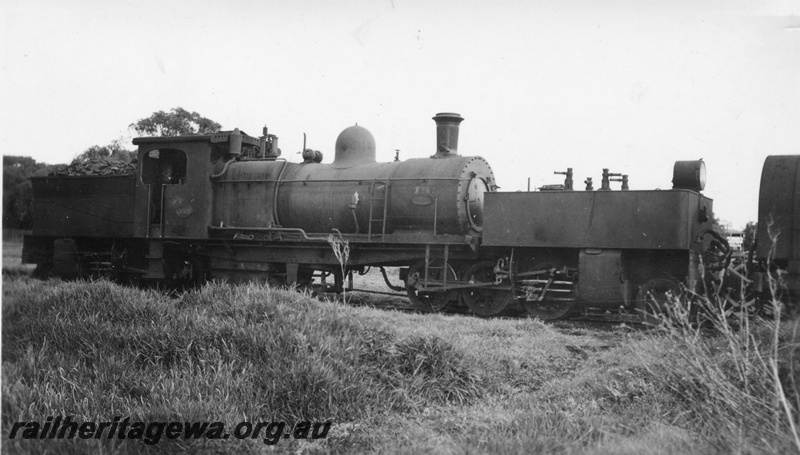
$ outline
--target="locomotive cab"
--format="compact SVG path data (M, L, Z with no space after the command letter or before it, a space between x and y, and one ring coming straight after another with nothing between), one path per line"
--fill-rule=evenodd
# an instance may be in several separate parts
M139 146L138 155L139 165L138 170L134 236L148 238L187 238L200 239L207 238L207 229L210 223L212 197L210 175L227 161L240 158L245 148L255 155L262 153L263 141L246 135L237 129L210 135L167 137L152 137L134 138L133 143Z
M186 183L187 157L184 151L177 149L157 149L148 151L142 158L140 169L141 182L148 186L149 211L148 215L149 219L148 224L155 224L160 226L163 208L164 189L169 185L182 185Z
M203 135L171 138L136 138L133 143L139 146L138 157L140 163L137 174L136 203L134 214L134 237L159 238L184 237L203 238L207 221L208 203L208 181L206 177L210 171L210 145Z
M210 176L224 162L239 158L245 148L259 152L265 149L264 140L250 137L237 130L209 135L166 137L146 137L134 139L133 143L139 147L134 214L133 238L143 239L146 262L144 278L161 280L171 276L198 276L197 269L203 269L198 245L207 239L211 217L213 197ZM165 248L165 241L171 242L170 248ZM183 240L183 244L174 241Z

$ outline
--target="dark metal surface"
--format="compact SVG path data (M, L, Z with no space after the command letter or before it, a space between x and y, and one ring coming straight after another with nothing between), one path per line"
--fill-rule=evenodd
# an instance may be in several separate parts
M712 200L698 193L686 190L661 191L551 191L545 192L485 193L483 246L515 246L573 248L650 249L702 249L703 245L695 241L702 229L711 227L710 221L701 222L703 212L712 220Z
M459 125L465 119L456 113L438 113L433 118L437 126L437 145L436 152L432 158L446 158L454 155L458 155L458 150Z
M577 284L577 298L583 302L597 302L602 307L617 307L626 303L627 287L627 279L622 267L622 250L610 249L601 250L597 249L585 249L580 251L579 258L579 268L578 272L580 277Z
M762 292L770 292L771 287L777 284L776 277L781 276L781 281L789 292L789 298L796 300L800 294L800 154L789 156L769 156L765 161L762 173L759 197L759 206L755 258L766 266L754 273L754 290ZM780 294L783 289L776 289Z
M774 244L774 250L771 257L775 260L800 260L800 154L791 156L769 156L765 161L762 173L759 197L758 228L757 237L758 247L755 255L760 258L767 258Z
M158 160L163 160L172 155L185 157L185 170L180 171L185 178L159 182L153 180L145 174L146 168L140 164L137 174L135 206L131 205L124 208L129 211L133 209L135 225L134 236L152 238L188 238L201 239L207 237L207 228L210 222L211 198L211 184L209 177L213 168L212 159L214 150L210 135L197 137L159 138L139 138L133 142L139 144L138 159L139 163L144 163L151 151L169 151L170 155L161 152ZM224 160L220 154L218 162Z
M494 176L487 162L479 157L457 157L443 159L413 159L401 162L377 163L338 168L325 164L306 164L279 162L241 162L231 164L224 175L214 181L214 206L211 226L266 227L275 224L289 228L299 228L311 233L330 233L338 229L342 234L389 233L399 230L435 231L439 234L467 234L473 226L481 227L483 194L494 185Z
M37 236L82 237L104 237L121 238L133 236L134 216L132 209L134 202L136 181L133 176L77 176L63 177L32 177L34 204L33 231Z
M335 168L346 168L376 162L376 147L375 140L371 133L365 128L357 125L346 128L340 133L336 140L334 160L331 166Z
M412 306L419 311L427 313L432 312L440 312L450 305L458 302L458 295L457 291L433 292L426 291L425 288L428 282L437 282L449 279L455 281L457 277L454 270L450 266L440 262L429 263L428 268L425 267L425 260L412 265L409 269L406 282L406 287L407 295Z
M514 304L514 295L511 290L503 289L475 288L477 289L463 289L462 294L463 300L473 313L483 316L494 316L502 313ZM494 261L483 261L474 263L464 272L463 281L472 284L479 284L484 283L489 286L495 284Z
M673 189L686 189L694 191L703 191L706 181L706 168L705 163L701 160L693 160L691 161L676 161L673 170Z

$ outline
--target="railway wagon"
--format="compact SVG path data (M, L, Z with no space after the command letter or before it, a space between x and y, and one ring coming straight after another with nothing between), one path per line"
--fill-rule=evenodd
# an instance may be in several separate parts
M797 303L800 298L800 155L767 156L762 170L760 186L757 230L753 253L754 265L750 267L753 272L753 290L765 300L770 301L774 295L778 301Z

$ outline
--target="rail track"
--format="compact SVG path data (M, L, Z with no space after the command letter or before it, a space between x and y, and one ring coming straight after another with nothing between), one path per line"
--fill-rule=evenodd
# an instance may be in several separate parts
M368 287L355 287L347 290L346 295L347 302L350 306L375 308L384 310L411 313L425 313L411 305L405 293L380 291L369 285L376 280L368 279L366 283ZM602 314L598 313L581 314L562 319L545 322L553 326L567 328L583 327L595 330L614 330L621 327L627 327L633 330L640 330L648 327L638 315L630 313L607 313ZM487 318L472 313L466 305L460 302L446 306L440 313L444 314L480 318ZM523 308L516 308L499 315L490 317L491 319L514 320L532 318Z

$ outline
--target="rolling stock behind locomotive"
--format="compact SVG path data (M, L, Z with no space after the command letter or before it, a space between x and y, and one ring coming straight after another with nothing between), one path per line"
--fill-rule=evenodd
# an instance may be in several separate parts
M134 139L139 148L136 176L34 177L34 231L24 240L23 262L39 264L39 269L64 277L104 275L132 282L150 281L172 286L194 285L210 279L308 285L332 275L334 290L341 290L348 274L371 266L399 267L409 299L420 309L431 311L461 302L480 315L493 315L520 307L545 320L578 312L631 310L646 305L645 297L700 288L704 279L701 264L712 265L725 242L712 228L712 201L701 194L705 170L703 162L676 162L672 190L659 191L611 190L607 170L600 190L572 191L570 171L564 187L551 191L500 193L487 160L458 155L459 114L436 114L437 142L433 156L377 164L374 137L362 126L347 127L336 140L334 162L324 165L318 152L306 151L304 164L279 159L278 137L265 133L258 139L236 130L210 135ZM331 233L351 247L344 274L329 242Z
M800 155L768 156L763 167L760 185L757 231L751 254L753 264L749 265L752 272L752 290L765 301L775 300L796 303L800 298Z

